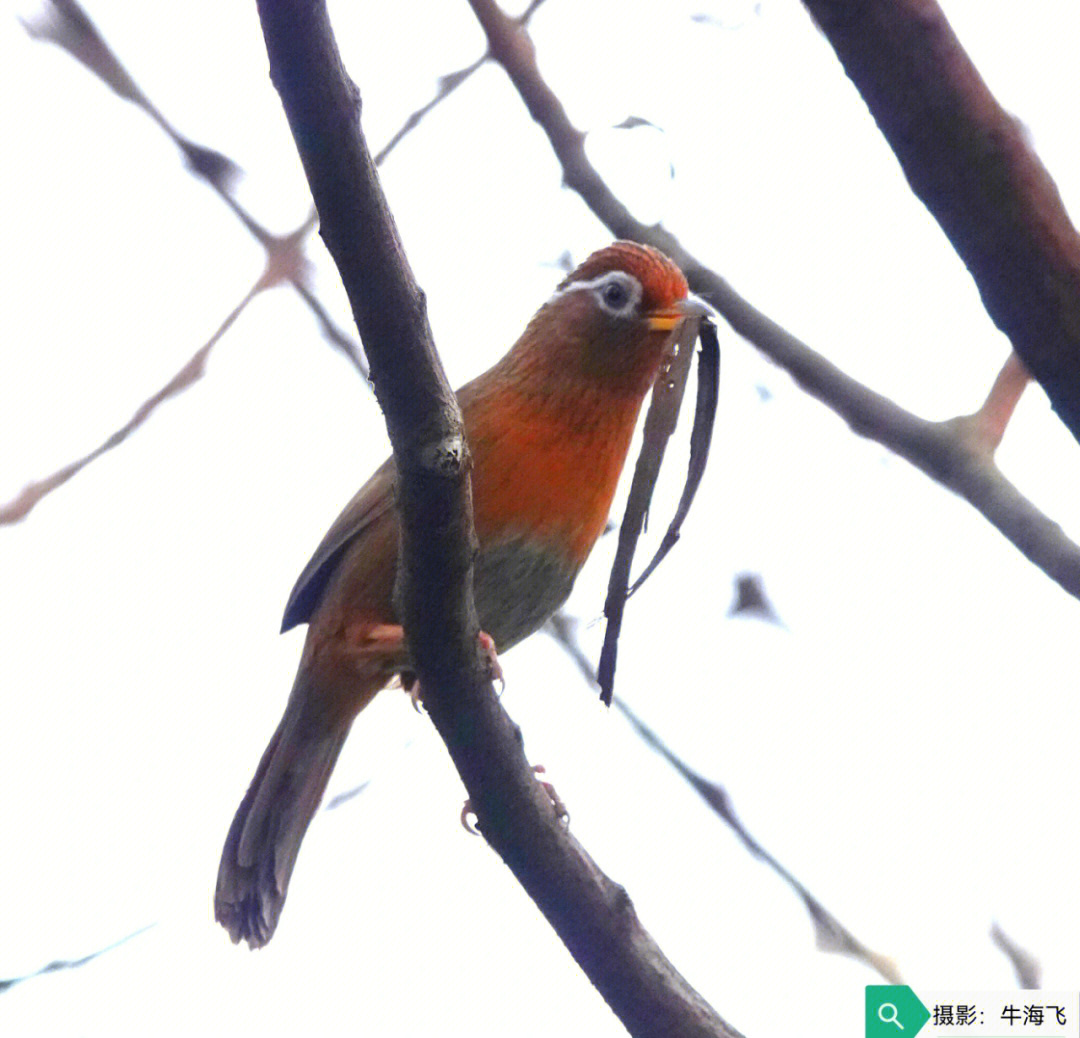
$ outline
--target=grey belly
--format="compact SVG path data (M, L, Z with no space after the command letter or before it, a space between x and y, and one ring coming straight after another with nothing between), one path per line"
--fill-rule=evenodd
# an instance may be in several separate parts
M502 652L538 629L563 604L570 592L578 570L532 542L516 539L480 549L474 571L474 588L480 625L494 640L498 651Z

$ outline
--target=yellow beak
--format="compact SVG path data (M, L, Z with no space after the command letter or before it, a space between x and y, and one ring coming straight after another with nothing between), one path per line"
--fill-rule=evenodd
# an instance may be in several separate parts
M650 329L654 331L671 331L685 319L694 316L700 317L706 315L710 309L702 302L694 298L686 298L670 307L653 311L646 315L646 321Z

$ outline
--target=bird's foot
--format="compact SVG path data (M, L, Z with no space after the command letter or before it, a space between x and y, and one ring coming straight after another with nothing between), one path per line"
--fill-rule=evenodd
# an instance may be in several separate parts
M541 778L542 775L546 775L546 768L543 764L533 766L533 770L549 798L558 820L566 827L569 823L569 814L565 804L555 789L552 783ZM472 804L471 799L467 799L463 806L460 818L461 824L471 835L481 835L475 823L477 816Z
M539 777L546 774L546 768L541 764L533 767L533 771L537 774L539 781L550 799L557 818L564 826L568 826L570 816L565 804L557 792L553 784Z
M419 681L413 673L406 675L399 675L399 683L409 696L413 707L417 713L421 713L425 712L421 694L421 689Z
M491 680L499 683L499 696L505 689L505 677L496 650L494 639L485 632L481 631L478 636L478 643L480 650L487 659ZM415 674L410 672L401 672L394 677L390 687L399 687L404 689L410 697L413 707L418 712L423 712L423 702L421 686Z
M499 696L505 690L506 684L503 669L498 657L494 640L487 632L481 631L478 636L478 643L481 650L487 658L491 681L499 683Z

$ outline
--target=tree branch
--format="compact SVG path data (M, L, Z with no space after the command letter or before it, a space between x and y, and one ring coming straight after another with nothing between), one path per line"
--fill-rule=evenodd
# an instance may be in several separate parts
M0 993L5 992L16 985L39 976L79 968L116 949L131 940L147 932L158 924L150 923L104 947L87 954L76 959L63 959L53 960L30 974L9 978L0 979Z
M533 45L526 31L490 0L468 0L486 34L492 57L502 65L534 119L543 128L563 169L564 180L615 235L654 245L681 266L692 289L713 305L735 330L791 375L800 386L842 416L855 432L881 443L972 504L1031 561L1074 596L1080 598L1080 548L1002 474L987 451L952 422L931 422L916 416L852 378L747 302L726 281L687 251L669 230L640 223L613 193L590 162L584 148L584 135L572 125L559 99L540 75Z
M306 239L316 222L314 209L296 231L280 236L269 231L235 199L231 187L241 170L228 156L195 143L180 135L134 80L77 0L51 0L51 9L35 19L20 21L30 37L60 46L124 100L141 108L180 149L191 172L206 182L265 250L266 268L257 283L227 317L220 328L173 379L142 404L131 420L95 449L44 478L27 484L14 499L0 505L0 525L22 521L43 497L56 490L93 461L122 442L152 414L160 402L185 390L204 374L209 352L258 292L287 281L314 315L326 340L345 355L367 382L367 364L353 341L338 326L310 286L304 250ZM467 67L441 77L439 88L430 101L412 113L373 159L377 167L426 116L488 60L487 52ZM519 20L524 25L544 0L534 0Z
M170 380L141 404L131 418L92 451L42 479L27 484L14 499L0 505L0 525L13 524L23 520L41 499L64 484L89 464L124 441L150 417L163 402L182 393L191 385L203 377L211 351L258 293L266 287L263 274L211 336Z
M1006 428L1025 389L1030 381L1030 375L1016 353L1011 351L979 410L970 415L962 416L951 420L966 427L968 434L974 438L977 448L992 456L1000 444Z
M376 394L385 413L396 462L402 537L398 579L401 614L428 711L462 776L484 835L512 869L609 1004L633 1035L735 1035L672 967L637 920L625 891L607 878L559 822L549 800L523 756L521 734L500 707L477 649L478 628L471 588L473 541L467 455L460 414L434 349L423 297L412 276L359 125L359 92L344 71L322 0L257 0L273 81L280 93L320 217L323 236L341 274L371 364Z
M975 280L989 315L1006 335L1075 438L1080 441L1080 237L1070 221L1054 182L1030 146L1022 124L1002 109L971 62L935 0L804 0L804 4L825 34L899 160L912 189L938 221Z
M801 899L814 925L817 947L823 951L846 955L862 962L892 984L903 983L898 967L892 959L870 949L860 941L785 867L753 837L740 820L725 789L694 770L665 743L662 738L635 713L622 698L615 696L612 704L625 718L640 738L675 770L736 835L750 853L774 871ZM579 643L575 633L576 621L561 610L553 616L545 629L563 648L589 684L598 683L597 673Z
M240 167L224 154L193 142L179 133L130 74L77 0L49 0L47 8L37 18L21 20L25 30L33 38L59 46L105 83L117 96L141 109L175 144L184 156L187 168L209 186L267 252L268 263L275 250L289 244L288 239L271 233L232 194L233 183L240 175ZM341 331L310 289L303 267L299 268L287 279L315 315L326 339L347 358L363 376L367 375L366 366L354 342Z
M1040 988L1042 971L1039 961L1028 951L1020 947L995 921L991 928L990 934L992 942L1009 960L1014 970L1019 988L1029 990Z

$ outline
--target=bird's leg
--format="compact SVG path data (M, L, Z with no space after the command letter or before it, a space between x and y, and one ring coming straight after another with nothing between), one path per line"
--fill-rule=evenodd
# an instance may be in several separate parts
M552 803L556 816L563 825L569 825L569 813L564 803L552 783L539 777L546 774L546 769L543 764L533 766L533 770ZM477 816L472 804L471 799L467 799L463 806L460 817L461 824L471 835L481 835L474 823L470 819L476 819Z
M345 623L340 637L335 641L335 650L344 658L366 666L373 664L385 665L391 673L397 670L408 656L402 626L394 624L371 623L368 619Z
M347 641L361 651L402 651L404 644L404 632L400 624L353 624L346 631Z

